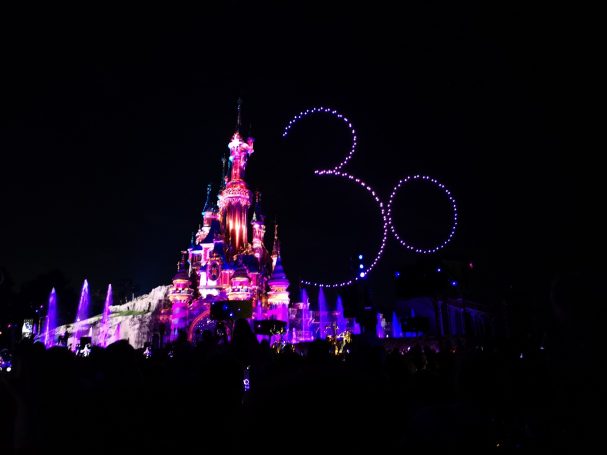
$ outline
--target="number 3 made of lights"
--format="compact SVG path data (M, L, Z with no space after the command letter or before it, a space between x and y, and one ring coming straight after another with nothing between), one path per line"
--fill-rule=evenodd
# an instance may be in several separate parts
M359 178L342 171L342 169L356 152L357 140L356 132L349 119L332 108L318 107L305 110L294 116L283 130L283 139L287 136L290 130L297 122L310 115L319 113L328 114L344 122L351 132L352 138L352 144L349 152L343 160L332 169L320 170L315 170L313 174L342 177L353 181L368 191L378 205L383 221L383 231L381 244L369 267L351 279L341 282L329 283L313 282L302 280L302 284L311 286L333 288L347 286L366 276L375 268L383 254L387 241L388 234L390 230L398 242L404 247L416 253L423 254L432 254L445 247L453 237L457 226L458 216L456 203L451 193L444 184L431 177L419 174L403 178L394 186L387 205L385 206L372 188ZM452 212L452 222L449 234L443 242L432 248L425 249L416 247L402 239L397 232L391 217L393 202L401 186L417 180L430 182L444 192L451 204Z

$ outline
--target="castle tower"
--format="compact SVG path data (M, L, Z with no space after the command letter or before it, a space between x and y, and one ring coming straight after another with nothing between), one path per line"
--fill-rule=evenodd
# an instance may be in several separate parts
M265 221L260 209L260 200L261 196L260 192L256 192L256 202L255 209L253 213L252 222L251 221L253 234L252 246L253 252L256 258L260 261L264 258L265 251L263 242L266 228L265 225Z
M189 248L188 247L189 256L188 258L190 266L190 272L197 273L201 266L202 262L203 250L201 245L197 242L196 242L194 234L192 234L192 237Z
M218 215L216 209L210 201L211 197L212 187L210 183L207 186L206 198L202 213L203 222L198 231L196 235L196 244L202 243L204 239L208 236L213 221L218 219Z
M278 225L279 224L275 223L274 235L274 239L271 257L272 259L272 270L274 270L276 266L277 260L280 255L280 245L278 237Z
M206 200L202 212L203 223L199 228L196 234L194 245L190 246L190 254L200 261L191 264L201 279L200 281L207 281L200 275L204 272L200 271L210 261L210 257L215 247L214 242L220 239L221 235L221 231L217 208L211 202L211 198L212 186L208 183L207 188Z
M265 243L266 224L264 215L261 210L261 193L252 194L245 180L245 172L249 157L254 152L253 139L242 140L240 119L241 103L239 99L237 124L228 146L228 152L222 160L221 180L216 200L211 185L207 186L201 222L187 250L178 265L178 269L168 293L171 304L164 309L162 322L170 326L170 340L175 340L181 331L187 330L189 339L195 340L197 331L206 323L208 309L217 302L232 301L235 308L249 308L249 303L255 311L255 318L261 320L269 318L288 322L289 316L289 283L282 267L277 230L275 226L272 254Z
M280 256L278 255L273 272L268 282L270 289L268 293L268 301L270 318L284 321L288 321L288 315L289 295L287 290L290 285L283 268Z
M238 129L240 125L240 109L241 103L239 99L238 108L238 120L237 128L228 145L230 152L230 169L226 184L219 196L219 204L220 218L225 235L229 251L233 255L240 253L248 246L248 232L247 213L251 203L251 193L244 180L245 170L248 158L254 151L252 138L248 138L245 143L242 138Z
M241 262L234 272L230 280L230 286L227 293L229 300L251 300L254 290L251 285L251 279L245 266Z
M194 292L191 287L192 283L189 277L187 258L187 251L182 253L182 257L178 264L178 269L173 279L173 284L169 290L168 297L172 305L171 320L171 340L175 340L179 330L186 330L188 323L188 306L192 299Z

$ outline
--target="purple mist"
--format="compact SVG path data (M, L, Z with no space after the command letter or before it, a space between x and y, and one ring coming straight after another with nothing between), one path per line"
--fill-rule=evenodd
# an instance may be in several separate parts
M109 328L109 324L110 308L113 304L113 297L112 286L113 285L109 284L106 296L103 313L101 325L101 329L100 333L102 338L100 343L103 347L107 347L107 340Z
M319 318L320 321L319 336L320 339L326 339L328 327L330 326L330 322L328 312L327 303L322 286L319 290L318 298Z
M340 295L338 295L336 304L337 318L338 332L344 332L347 328L347 321L344 315L343 301Z
M377 313L376 334L377 338L385 338L384 328L383 323L383 316L381 313Z
M53 287L49 297L47 312L44 343L47 348L48 348L54 345L54 336L53 332L56 327L57 323L57 302L56 291Z
M393 312L392 319L392 336L395 338L402 338L403 334L401 324L396 312Z
M77 312L77 316L74 325L75 326L74 333L74 337L73 348L75 349L78 343L79 343L80 322L88 318L90 303L90 299L88 282L85 278L82 288Z

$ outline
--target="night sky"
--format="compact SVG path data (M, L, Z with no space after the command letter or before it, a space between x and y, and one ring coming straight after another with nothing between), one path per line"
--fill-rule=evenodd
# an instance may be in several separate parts
M105 289L108 283L131 278L143 292L170 281L180 254L200 220L207 182L217 187L221 172L221 158L236 124L236 98L243 97L244 133L254 135L256 148L246 172L250 187L261 191L270 241L273 221L278 219L285 269L292 278L340 278L347 274L349 256L362 253L369 258L382 237L377 209L363 191L340 179L314 177L312 169L333 167L349 149L349 132L328 116L313 117L300 123L286 140L281 138L282 129L293 115L312 106L330 106L350 118L359 134L358 152L345 169L372 185L385 201L399 178L418 173L432 175L447 185L458 201L461 219L454 241L437 258L472 261L500 282L548 274L577 260L577 239L574 234L577 164L565 145L570 99L567 83L567 32L558 26L559 11L496 10L457 5L431 8L401 4L402 11L305 10L303 2L291 7L237 8L202 13L191 11L46 11L3 14L0 27L2 55L0 144L3 160L0 172L2 203L0 264L18 285L52 269L64 271L76 289L86 276L92 288ZM448 232L448 205L430 186L413 185L399 193L396 221L403 235L427 247ZM416 259L390 237L385 257L369 279L369 285L386 289L398 268Z

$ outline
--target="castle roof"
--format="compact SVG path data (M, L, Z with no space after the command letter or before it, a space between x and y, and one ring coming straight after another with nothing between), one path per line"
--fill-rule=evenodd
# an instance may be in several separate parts
M265 216L261 208L261 194L258 190L255 193L255 202L253 210L253 214L252 221L255 222L259 222L262 224L266 223L265 222Z
M173 281L180 280L189 280L189 276L187 272L188 271L179 271L174 275L173 280Z
M218 220L214 219L211 222L211 224L209 232L205 238L201 243L213 243L215 239L220 233L220 224Z
M232 276L232 279L237 278L245 278L250 279L248 272L245 266L243 265L239 265Z
M192 234L190 244L188 248L190 250L201 250L202 248L201 246L196 244L195 240L195 236L193 232Z
M284 284L288 285L289 283L285 273L282 265L282 261L280 256L278 256L274 269L270 278L268 282L270 285L277 284Z
M214 246L212 255L214 255L218 256L221 260L223 265L222 266L223 269L230 269L234 268L232 266L226 259L224 248L224 242L222 241L216 241L215 243L214 241Z
M180 261L178 265L178 269L177 273L173 276L173 281L178 280L188 280L190 279L187 268L187 267L185 263L186 262Z

